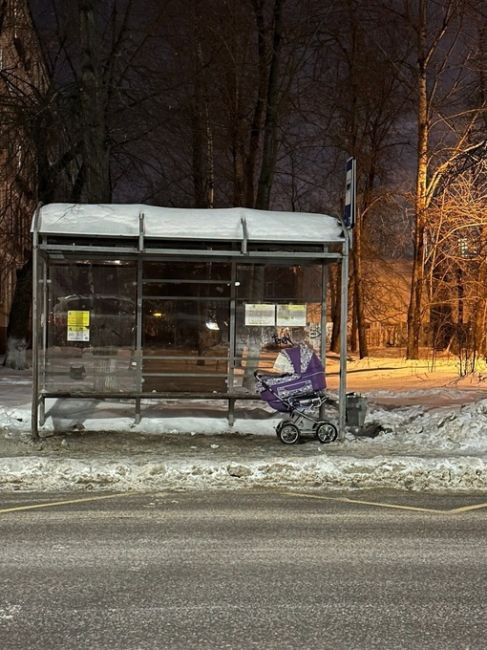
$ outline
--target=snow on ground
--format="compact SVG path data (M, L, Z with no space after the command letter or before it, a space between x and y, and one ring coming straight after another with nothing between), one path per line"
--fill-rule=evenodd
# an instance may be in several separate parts
M275 436L275 425L280 419L262 403L251 403L237 410L237 419L233 428L228 427L222 402L144 403L142 423L134 425L133 403L123 401L106 403L88 400L49 401L46 406L46 422L38 442L30 440L30 373L0 369L0 490L87 490L91 489L138 490L257 487L320 488L396 488L414 490L446 490L487 491L487 388L482 372L459 380L455 360L408 362L400 359L380 358L351 362L347 388L366 394L369 402L368 422L379 423L384 430L375 438L354 437L350 432L342 443L323 446L311 438L296 446L283 446ZM336 361L331 360L328 366L330 391L337 388Z

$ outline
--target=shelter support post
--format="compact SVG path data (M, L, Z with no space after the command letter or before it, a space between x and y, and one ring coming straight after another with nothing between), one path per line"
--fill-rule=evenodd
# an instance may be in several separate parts
M233 426L234 425L235 417L235 398L229 398L228 401L228 408L227 417L229 426Z
M42 331L42 365L40 373L42 377L41 387L41 391L45 390L46 386L46 375L47 353L47 349L48 341L47 336L48 314L48 271L46 259L42 259L42 313L41 317ZM45 402L42 399L42 404Z
M39 406L39 422L40 426L43 426L45 422L45 399L44 395L40 395Z
M38 229L40 206L39 204L36 209L33 221L33 243L32 282L32 399L31 422L31 435L34 440L39 439L39 422L38 418L39 412L39 362L38 358L39 346L39 300L38 296L39 272L38 266L39 262L39 257L38 253L39 245L39 238Z
M139 233L137 266L136 289L136 346L135 355L137 378L137 391L142 393L143 387L143 262L141 256L144 250L144 213L139 213ZM135 424L139 424L141 420L141 398L135 398Z
M343 254L341 264L341 293L340 316L340 364L339 387L339 440L343 440L345 436L346 418L346 383L347 361L347 335L348 313L348 278L349 256L349 232L344 228L345 238L343 244Z
M233 391L234 387L235 354L236 344L236 262L233 261L231 265L230 305L229 337L229 341L227 383L227 392ZM234 421L233 416L234 401L229 401L228 418L229 425L233 426Z
M321 322L320 327L321 331L320 342L320 348L321 356L325 378L326 382L326 347L327 339L326 335L327 313L327 302L328 280L328 270L326 264L322 263L322 294L321 317ZM320 406L319 420L326 419L326 401Z

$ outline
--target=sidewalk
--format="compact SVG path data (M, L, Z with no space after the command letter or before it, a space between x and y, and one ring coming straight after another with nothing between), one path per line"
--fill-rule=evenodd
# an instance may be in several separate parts
M237 410L234 428L228 427L222 403L168 403L144 405L142 422L134 426L133 403L127 402L49 401L46 410L46 424L37 443L30 440L30 373L0 369L0 491L25 490L133 490L295 487L311 489L376 488L419 490L487 491L487 390L483 383L473 378L459 382L441 373L434 379L431 374L409 369L380 370L370 367L349 375L349 390L362 390L369 399L368 421L380 422L385 431L375 438L357 438L348 433L344 443L322 445L310 437L297 446L284 446L276 438L274 428L280 417L257 402ZM394 384L391 391L387 379L388 371ZM333 390L334 379L331 375L329 385Z

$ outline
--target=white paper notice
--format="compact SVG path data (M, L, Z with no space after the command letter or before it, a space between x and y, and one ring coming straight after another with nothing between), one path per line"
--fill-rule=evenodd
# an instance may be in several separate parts
M275 304L245 304L245 326L275 326Z
M306 305L292 304L287 305L277 305L277 326L298 327L306 326Z

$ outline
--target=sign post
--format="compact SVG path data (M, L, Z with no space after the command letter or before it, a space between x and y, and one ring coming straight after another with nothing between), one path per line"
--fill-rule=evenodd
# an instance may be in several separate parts
M346 383L347 361L347 334L348 312L348 289L349 255L352 239L352 230L355 224L356 210L356 158L348 158L346 165L346 178L344 211L343 215L344 237L343 252L341 266L340 344L340 367L339 390L339 439L344 440L346 421Z
M348 158L346 165L346 176L345 199L343 221L346 228L350 230L354 227L356 215L356 162L355 158Z

